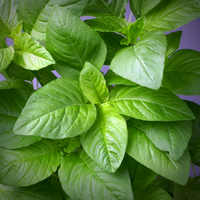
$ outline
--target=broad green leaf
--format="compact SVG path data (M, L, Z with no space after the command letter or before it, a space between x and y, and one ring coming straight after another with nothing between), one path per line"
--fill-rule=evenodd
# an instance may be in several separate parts
M163 189L156 186L152 184L150 185L146 188L144 190L140 191L134 193L135 200L172 200L172 197L164 190Z
M170 157L174 160L178 160L183 154L188 145L190 137L191 137L192 133L192 126L191 121L183 121L163 122L156 122L158 121L151 122L136 120L134 120L134 125L139 129L145 133L146 135L155 146L160 150L165 152L169 152Z
M41 139L39 137L29 136L22 136L16 135L13 133L13 129L14 125L22 110L25 105L26 102L30 96L32 92L29 90L23 90L9 89L11 90L5 89L7 90L0 90L0 146L5 148L12 149L24 147L36 142Z
M22 21L19 21L17 25L13 28L11 34L11 38L14 40L17 35L21 33L22 29Z
M177 94L184 95L200 95L200 90L199 86L200 82L200 67L199 69L200 61L200 52L188 49L181 49L183 50L176 51L169 59L165 68L164 73L162 85L168 88L173 92Z
M16 187L0 185L0 199L3 200L44 200L50 200L54 199L59 200L63 200L63 199L56 189L47 181L43 181L41 182L31 186L25 187Z
M166 54L166 58L170 56L175 51L179 48L180 40L182 35L182 31L175 31L177 32L173 32L166 35L167 39L167 47Z
M67 156L61 161L61 165L59 169L58 173L62 186L64 190L72 199L81 200L112 200L133 200L133 195L132 193L130 179L128 174L128 170L122 165L115 173L111 173L107 172L101 168L82 150L77 154L71 154Z
M15 50L14 50L13 46L11 46L9 47L0 49L0 72L1 72L8 67L11 62L13 59L15 54Z
M97 118L94 124L86 133L81 136L81 143L84 149L89 156L101 167L105 170L112 173L116 171L119 167L122 161L125 154L128 138L126 123L123 117L111 109L110 105L106 103L99 106Z
M45 138L60 139L68 137L73 137L82 134L90 128L94 122L96 117L96 107L92 104L86 104L86 100L81 91L80 86L78 82L67 78L63 77L49 83L43 87L32 94L27 103L16 123L14 128L14 132L19 135L31 135L45 137Z
M6 43L6 38L1 36L0 34L0 49L7 48L8 47Z
M101 37L106 45L107 49L107 53L105 63L104 61L104 65L110 65L110 63L113 58L118 51L123 48L127 46L123 45L121 45L120 42L124 37L121 35L111 32L98 32Z
M200 1L198 0L189 0L191 1L185 0L178 0L174 1L162 0L158 5L145 15L145 30L149 30L148 31L152 30L169 31L180 27L186 24L199 17L200 17Z
M21 33L16 36L14 42L15 49L15 53L14 62L19 65L25 68L25 69L34 70L38 70L47 66L55 63L54 59L52 57L49 53L40 43L35 40L31 39L31 36L26 33Z
M194 164L198 166L200 166L200 137L195 144L194 149L193 159L192 159Z
M197 190L193 189L195 186L196 179L194 178L189 177L187 184L184 186L180 186L182 185L175 184L174 191L174 200L181 200L185 199L188 200L186 199L193 200L198 200L200 196L200 190Z
M88 16L96 16L94 17L103 16L111 16L124 17L125 13L125 7L128 2L128 0L88 0L88 3L87 3L83 13L83 15Z
M28 186L32 185L41 181L48 177L57 170L58 167L62 158L62 154L58 146L56 141L44 139L27 147L23 147L23 148L11 150L3 148L0 149L0 171L1 169L0 178L0 183L4 185L17 187Z
M16 6L17 8L17 1L15 0L1 0L0 3L0 35L4 37L12 35L11 34L13 26L14 28L18 22L17 19Z
M63 77L67 77L77 81L79 81L80 71L77 70L70 67L66 65L59 64L55 64L54 66L53 64L54 69Z
M134 159L126 154L125 161L126 164L128 168L130 177L131 178L132 186L132 190L135 191L143 190L145 188L154 180L157 175L157 174L140 163L138 162Z
M111 107L121 114L129 116L138 119L150 121L174 121L187 120L194 119L194 116L190 109L187 106L184 101L183 101L166 88L161 88L158 90L154 90L147 88L139 86L115 86L110 95L110 103Z
M158 4L161 0L129 0L129 2L131 10L136 18L139 18L144 15Z
M109 85L135 85L137 84L120 76L116 74L111 70L108 70L104 77L106 81L106 84Z
M46 42L47 40L47 49L51 54L55 60L59 64L64 64L75 69L80 71L83 67L85 62L88 61L100 70L105 60L106 54L106 47L103 41L100 36L96 32L68 10L58 6L54 6L49 19L47 27Z
M108 101L109 97L109 93L108 89L106 85L106 82L102 73L94 66L88 62L86 62L80 74L80 85L83 92L87 98L90 102L96 104L100 104Z
M129 136L129 140L126 152L132 157L139 162L148 168L164 177L177 183L182 185L186 184L188 178L190 166L190 158L188 150L187 149L179 160L175 161L171 158L167 152L164 152L155 147L155 146L149 139L143 131L135 127L133 122L129 120L128 126Z
M167 46L166 37L163 32L156 31L148 32L141 36L140 40L136 44L135 46L132 46L121 49L115 56L111 62L110 69L117 74L129 80L137 83L143 86L154 89L158 89L161 85L163 74L166 46Z
M95 30L97 31L104 32L119 32L117 31L123 28L126 28L129 24L129 22L124 18L122 18L114 16L101 16L103 17L94 18L89 20L85 20L84 22Z
M33 86L28 82L26 82L22 80L18 79L11 78L0 82L0 90L5 89L32 89L33 91Z

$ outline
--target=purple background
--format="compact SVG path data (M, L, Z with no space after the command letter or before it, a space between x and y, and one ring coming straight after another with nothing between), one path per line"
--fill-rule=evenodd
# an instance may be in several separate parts
M183 31L180 45L179 49L192 49L200 52L200 18L199 18L195 20L186 25L179 28L175 30L172 32L180 30ZM189 100L194 102L200 105L200 96L185 96L181 95L180 97L183 99ZM126 11L125 16L128 21L130 14L130 9L128 5L126 7ZM195 168L197 175L200 175L200 167L196 167L195 165ZM104 66L103 65L102 70L104 73L108 70L108 66ZM12 45L12 40L9 40L8 38L7 43L8 45ZM0 76L0 81L5 80L5 79L1 73ZM190 176L193 176L193 173L191 168L190 172ZM134 16L132 16L132 23L135 19ZM80 19L87 19L84 17Z

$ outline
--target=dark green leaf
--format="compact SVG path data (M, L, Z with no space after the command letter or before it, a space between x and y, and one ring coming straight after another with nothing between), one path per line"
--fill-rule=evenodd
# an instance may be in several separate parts
M0 185L0 199L3 200L44 200L53 200L51 199L58 200L63 200L63 199L59 193L52 186L48 181L44 181L34 185L26 187L17 187L19 188L8 186Z
M16 14L17 1L15 0L1 0L0 5L0 35L4 37L9 36L11 35L12 29L13 28L17 25L18 21L17 20L17 12Z
M13 133L13 129L14 125L22 110L22 109L25 105L25 104L32 92L29 90L16 90L12 89L10 90L6 89L8 90L0 90L0 146L5 148L12 149L24 147L36 142L37 141L41 139L39 137L29 136L22 136L16 135Z
M136 120L134 120L134 125L139 129L145 133L146 135L155 146L162 151L167 152L169 152L170 157L174 160L178 160L183 154L188 145L189 140L192 134L192 126L191 121L183 121L163 122L155 122L157 121L151 122Z
M22 81L24 80L10 78L0 82L0 89L32 89L33 91L33 87L32 84L31 84L28 82Z
M110 199L115 200L133 200L133 195L132 193L130 179L128 174L128 170L123 166L114 173L110 173L105 171L98 166L84 151L81 151L77 154L71 154L65 157L61 162L60 168L58 172L61 184L64 190L72 199L81 200L106 200Z
M97 118L94 124L86 133L81 136L81 142L86 153L101 167L105 170L109 172L115 172L119 167L123 159L126 149L128 138L126 123L123 117L111 109L110 105L106 103L99 106Z
M130 177L131 178L132 186L132 190L135 191L143 190L145 188L154 180L157 175L157 174L137 161L131 157L127 155L126 154L125 161L125 162L128 168Z
M83 15L88 16L97 16L95 17L102 16L111 16L124 17L125 11L125 7L128 2L128 0L88 0L88 3L87 3L83 13Z
M137 85L137 84L120 76L116 74L111 70L108 70L104 77L106 81L106 84L109 85Z
M200 17L200 1L198 0L189 0L191 1L185 0L180 0L172 1L162 0L158 5L145 15L145 29L149 31L152 30L169 31L180 27L186 24L199 17Z
M141 191L137 192L134 193L135 200L172 200L171 196L164 190L163 189L156 186L152 184L148 186L148 187Z
M126 28L129 24L129 22L124 18L122 18L114 16L101 16L103 17L94 18L89 20L85 20L84 22L95 30L97 31L104 32L119 32L117 31L123 28Z
M53 59L49 53L44 47L45 46L40 45L40 43L35 40L31 39L31 36L26 33L21 33L16 36L14 42L15 50L16 48L15 53L14 62L19 65L25 68L25 69L34 70L38 70L47 66L55 63L54 59Z
M62 158L62 154L58 147L57 142L50 140L45 139L38 142L27 147L19 148L21 149L10 150L2 148L0 150L0 171L1 169L0 177L0 183L4 185L17 187L28 186L40 182L48 177L57 170L57 166L58 167Z
M196 142L194 147L193 162L194 164L200 166L200 137Z
M200 80L200 67L199 69L200 61L200 52L199 52L192 50L187 49L183 49L174 53L169 59L165 68L163 79L163 83L162 81L163 86L168 88L173 92L177 94L188 95L200 95L200 86L199 88Z
M136 18L139 18L144 15L150 10L156 6L161 0L129 0L131 10Z
M11 46L9 47L0 49L0 73L9 66L9 65L13 59L15 54L15 50L14 50L13 46Z
M80 71L83 67L85 62L88 61L100 70L105 60L106 54L106 47L103 41L99 35L91 28L83 22L76 16L66 9L62 8L56 5L53 9L47 25L47 48L54 58L58 64L65 64L71 67Z
M167 46L166 37L162 32L155 31L151 31L144 34L136 44L135 46L132 46L121 49L115 56L111 62L110 69L119 75L127 79L137 83L143 86L154 89L158 89L161 85L163 74L166 46Z
M8 47L6 43L6 38L1 36L0 34L0 49L7 48Z
M180 186L182 185L175 184L174 191L174 200L181 200L185 199L192 200L198 200L200 196L200 190L197 190L193 189L195 185L196 179L194 178L189 177L187 184L184 186Z
M177 31L166 35L167 39L167 47L166 54L166 58L168 57L175 51L179 48L180 40L182 35L182 31Z
M87 98L90 102L96 104L100 104L108 101L109 97L109 93L108 89L106 85L106 82L102 73L94 66L88 62L86 62L80 74L80 85L83 92Z
M14 133L21 135L32 135L39 136L47 138L58 139L69 137L73 137L81 134L88 130L94 122L96 117L96 107L92 104L86 104L86 100L81 91L80 86L78 82L67 78L63 77L58 79L51 82L43 87L32 94L27 103L16 123L14 129Z
M136 160L148 168L149 168L158 174L159 174L164 177L177 183L182 185L186 184L188 178L190 166L190 158L188 150L187 149L179 160L175 161L168 155L168 153L162 151L155 147L155 146L149 139L144 132L139 129L135 127L134 123L131 122L133 121L129 121L128 126L129 136L129 140L127 148L127 153Z
M110 104L115 110L121 114L129 116L135 118L143 120L152 121L170 121L187 120L194 119L193 113L191 111L183 101L166 88L161 88L158 90L154 90L139 86L115 86L110 95Z

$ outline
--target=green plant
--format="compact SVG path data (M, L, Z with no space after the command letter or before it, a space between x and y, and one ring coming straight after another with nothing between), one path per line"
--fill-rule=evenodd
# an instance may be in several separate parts
M0 0L0 70L6 79L0 83L0 199L5 200L22 199L48 199L59 200L63 199L86 200L114 199L119 200L163 200L198 199L200 195L200 177L189 178L190 163L200 166L200 106L194 103L180 99L176 94L191 95L200 95L200 53L193 50L178 50L181 37L181 31L164 34L164 31L170 31L188 23L200 16L200 0L130 0L130 7L137 21L131 23L124 18L126 0ZM14 46L6 46L5 37L13 38ZM35 77L42 88L33 89L32 82ZM105 76L100 70L103 65L111 65ZM79 20L81 16L93 16L94 18L83 21ZM55 70L62 76L58 78L51 72Z

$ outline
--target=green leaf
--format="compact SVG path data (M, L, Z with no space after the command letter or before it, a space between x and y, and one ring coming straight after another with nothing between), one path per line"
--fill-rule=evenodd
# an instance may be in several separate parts
M130 177L131 178L132 186L132 190L135 191L143 190L145 188L154 180L157 175L157 174L140 163L138 162L134 159L126 154L125 158L125 162L128 168Z
M170 1L162 0L158 5L145 15L145 29L149 31L152 30L169 31L180 27L190 22L199 17L200 17L200 4L199 0L192 0L190 1L186 0L182 0Z
M22 21L19 21L17 25L13 28L11 34L11 38L14 40L17 35L21 33L22 29Z
M106 54L106 47L103 41L99 35L91 28L83 22L76 16L66 9L62 8L58 6L54 6L50 17L48 22L47 29L47 36L46 40L47 42L47 49L51 54L58 64L64 64L75 69L80 71L83 67L85 62L88 61L100 70L105 60Z
M148 32L141 36L140 40L136 44L135 46L132 46L121 49L115 56L111 62L110 69L122 77L146 87L154 89L158 89L161 85L163 74L166 46L167 46L166 37L163 32L154 31L150 31L152 32Z
M26 82L22 80L18 79L11 78L0 82L0 90L5 89L32 89L33 91L33 85L28 82Z
M175 184L174 191L174 200L180 200L187 199L194 200L198 200L200 195L200 190L197 190L193 189L195 185L196 179L194 178L189 177L187 184L184 186L180 186L182 185Z
M148 186L148 187L141 191L137 192L134 193L135 200L172 200L172 197L164 190L163 189L156 186L152 184Z
M59 193L55 189L48 181L43 181L41 182L31 186L25 187L19 187L19 188L8 186L0 185L0 199L3 200L28 200L26 199L33 200L50 200L54 199L59 200L63 200L63 199Z
M77 81L79 81L80 71L74 69L66 65L59 64L55 64L54 66L53 64L54 69L63 77L67 77Z
M15 51L13 47L14 46L10 46L10 47L0 49L0 72L1 72L5 69L6 69L13 59L15 54Z
M1 36L0 34L0 49L7 48L8 47L6 43L6 38Z
M168 88L173 92L177 94L186 95L200 95L200 89L198 86L200 83L200 67L199 69L200 61L200 52L188 49L181 49L183 50L176 51L169 59L165 68L163 79L163 83L162 81L163 86Z
M108 70L104 77L106 81L106 84L109 85L137 85L137 84L120 76L116 74L111 70Z
M45 46L40 45L40 43L35 40L31 39L31 36L26 33L21 33L16 36L14 42L15 49L15 53L14 62L19 65L25 68L25 69L34 70L38 70L47 66L55 63L54 59L53 59L49 53L44 47Z
M22 109L25 105L25 104L32 92L29 90L22 90L10 89L12 90L5 89L7 90L0 90L0 146L5 148L12 149L24 147L36 142L37 141L41 139L39 137L29 136L22 136L16 135L13 133L13 129L14 125L22 110Z
M49 83L43 87L32 94L27 103L16 123L14 129L14 133L21 135L31 135L45 137L45 138L60 139L68 137L73 137L82 134L90 128L94 122L96 117L96 107L92 104L86 104L86 100L81 91L80 86L78 82L67 78L63 77Z
M132 157L143 165L164 177L177 183L182 185L186 184L188 178L190 166L190 158L188 150L187 149L179 160L175 161L171 159L168 153L162 151L155 147L155 146L149 139L144 132L137 128L132 121L129 121L128 126L129 136L129 140L126 152Z
M0 35L4 37L9 36L11 35L12 29L12 28L16 26L18 22L17 19L16 6L17 8L17 1L15 0L1 0L0 5Z
M68 146L66 146L68 147L64 149L65 154L66 153L70 153L74 151L78 148L79 148L81 144L80 143L80 138L78 137L75 137L71 138Z
M182 34L182 31L175 31L177 32L173 32L166 35L167 39L167 47L166 54L166 58L170 56L175 51L179 48L179 46Z
M107 53L106 58L104 65L110 65L110 63L113 58L118 51L124 47L126 47L125 45L121 45L120 42L124 37L118 34L111 32L98 32L101 37L106 45L107 49Z
M122 18L114 16L104 16L96 18L95 18L88 20L83 21L92 28L97 31L104 32L119 32L117 31L123 28L126 28L130 23L124 18Z
M116 200L122 200L126 199L129 200L133 200L133 196L131 188L130 179L128 174L128 170L123 166L114 173L110 173L105 171L96 164L84 151L81 151L77 154L71 154L67 156L61 161L61 165L58 172L61 184L64 190L72 199L81 200L100 200L98 199L105 200L109 199Z
M136 18L141 18L139 17L143 16L149 11L157 5L161 0L130 0L129 2L131 10Z
M0 168L1 172L0 177L0 183L4 185L17 187L28 186L40 182L48 177L57 170L58 167L62 158L62 154L58 147L57 142L51 140L42 140L36 143L29 146L18 149L12 150L1 148L0 151Z
M139 86L115 86L110 95L110 103L111 107L121 114L129 116L138 119L150 121L172 121L187 120L194 119L193 113L191 111L183 101L166 88L161 88L158 90L154 90Z
M193 159L192 159L194 164L198 166L200 166L200 137L196 142L194 148L194 150Z
M81 136L81 142L86 153L101 167L105 170L112 173L116 171L119 167L122 161L125 154L128 138L126 123L123 117L111 109L110 105L106 103L99 106L97 118L94 124L86 133Z
M192 126L191 121L183 121L163 122L155 122L157 121L151 122L136 120L134 120L134 126L146 134L146 135L155 146L160 150L165 152L169 152L170 157L174 160L178 160L183 154L188 145L190 137L191 137L192 133Z
M83 13L83 15L88 16L94 16L98 17L99 16L111 16L124 17L125 13L125 7L128 2L128 0L88 0L88 3L87 3Z
M80 74L80 85L83 92L87 98L90 102L96 104L100 104L108 101L109 97L109 93L108 89L106 85L106 82L103 75L98 69L88 62L86 62Z

